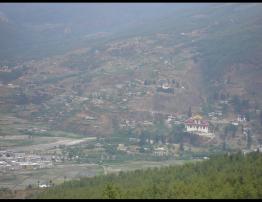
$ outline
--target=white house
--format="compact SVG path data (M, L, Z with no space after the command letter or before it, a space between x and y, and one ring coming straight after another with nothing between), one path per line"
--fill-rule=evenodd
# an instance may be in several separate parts
M154 155L157 156L164 156L168 155L168 153L167 149L166 149L163 147L157 147L159 148L155 148L154 151Z
M246 122L246 117L243 115L238 115L237 120L240 122Z

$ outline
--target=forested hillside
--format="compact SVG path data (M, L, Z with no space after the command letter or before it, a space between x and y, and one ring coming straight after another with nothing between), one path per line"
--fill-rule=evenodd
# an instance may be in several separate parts
M117 175L100 176L93 178L82 179L79 181L69 181L60 186L52 188L41 193L37 198L145 198L176 198L235 198L239 199L258 198L262 198L262 157L261 153L255 152L244 156L240 153L232 155L224 155L214 156L209 160L202 162L186 164L182 166L174 166L144 170L137 170L132 172L120 173Z

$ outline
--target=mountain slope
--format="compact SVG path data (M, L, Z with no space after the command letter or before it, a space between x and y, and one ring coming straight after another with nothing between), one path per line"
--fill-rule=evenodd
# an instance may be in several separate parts
M46 57L51 55L64 53L72 48L79 47L84 43L89 45L88 35L100 32L105 32L111 34L123 29L128 26L153 19L172 11L176 9L177 5L170 7L164 4L113 4L77 3L79 4L61 4L55 3L51 5L43 3L14 3L16 4L1 3L0 8L1 17L2 16L9 20L4 23L0 23L1 37L0 36L1 54L2 64L8 59L13 59L22 60ZM157 16L155 13L157 9Z
M186 114L190 106L195 113L203 113L205 105L217 105L221 100L213 99L218 94L226 95L229 102L236 96L241 96L241 101L249 101L249 108L245 107L241 110L234 110L234 104L228 108L229 114L227 118L236 117L238 113L250 113L256 135L261 138L259 119L256 110L261 109L262 103L260 85L260 79L262 75L261 61L261 14L262 8L260 4L190 4L179 7L175 4L165 15L164 11L169 5L152 6L150 10L138 17L133 16L141 12L148 6L143 4L142 8L134 6L130 9L124 6L122 11L114 16L108 27L114 24L115 28L111 28L112 34L100 33L91 34L81 22L89 16L96 17L94 13L84 14L85 9L98 8L103 10L108 7L73 7L80 12L73 17L69 6L60 11L59 5L51 9L45 6L38 16L35 9L27 11L37 17L33 19L23 13L18 15L26 28L34 31L33 35L41 39L27 49L19 52L31 56L32 51L36 55L52 55L33 61L24 59L16 66L10 66L16 71L1 75L1 80L4 84L1 88L1 110L6 113L15 112L17 116L33 121L37 120L46 124L51 128L57 128L86 135L111 136L119 128L123 119L138 121L137 126L143 128L143 121L157 121L156 114L164 119L170 113ZM61 27L78 22L83 29L74 34L60 36ZM166 81L173 89L174 93L161 92L161 87ZM116 15L128 10L123 21L119 22ZM109 17L118 6L111 5L105 16ZM9 16L12 10L5 9L6 15L10 20L4 23L16 23ZM161 8L160 16L153 15L153 9ZM103 21L95 31L105 31ZM45 18L44 11L49 11L49 18ZM17 87L11 88L7 84L11 82ZM11 80L2 79L8 74ZM54 32L54 36L50 37L50 41L45 40ZM57 20L53 24L49 23L53 18ZM86 120L90 116L97 121ZM141 18L146 19L141 23L137 23ZM85 40L81 37L89 33ZM121 24L116 32L117 23ZM65 53L56 50L61 48ZM24 56L18 55L20 59Z

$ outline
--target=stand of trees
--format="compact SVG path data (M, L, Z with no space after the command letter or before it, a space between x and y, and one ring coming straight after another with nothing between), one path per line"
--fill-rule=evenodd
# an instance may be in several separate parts
M173 166L158 168L153 168L145 170L139 170L127 172L121 172L117 174L112 174L105 176L99 176L92 178L85 178L73 181L69 181L61 185L44 191L35 197L38 198L116 198L143 198L147 199L162 198L200 198L215 198L236 198L241 199L258 198L262 198L262 154L258 152L254 152L246 155L240 153L232 155L219 155L211 157L211 159L203 162L192 163L188 163L181 166Z

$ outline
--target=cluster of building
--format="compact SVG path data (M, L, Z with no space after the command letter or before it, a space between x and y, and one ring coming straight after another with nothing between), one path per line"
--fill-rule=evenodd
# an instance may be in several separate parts
M247 121L246 116L241 114L238 114L237 119L232 121L231 122L232 125L238 126L240 124L245 124Z
M0 72L11 72L12 70L7 66L5 65L0 67Z
M122 120L119 125L121 128L134 128L132 129L136 128L137 125L149 126L155 124L151 121L147 121L147 120L142 121L128 120Z
M183 122L183 117L180 117L176 114L171 114L167 116L166 123L168 127L172 127L173 124L176 125L182 124Z
M217 120L223 116L223 115L222 111L218 110L213 112L208 113L208 117L212 119L210 120Z
M22 132L29 132L44 133L48 131L45 129L43 129L35 127L34 128L30 128L24 129L20 128L18 129Z
M238 114L237 121L240 122L246 122L246 116L242 114Z
M124 119L120 120L119 125L120 128L131 128L133 129L137 127L138 125L141 126L147 127L148 126L153 126L154 124L154 120L164 119L166 126L170 127L169 128L173 126L171 125L178 125L183 124L185 119L186 119L186 116L181 114L182 115L175 113L163 113L156 111L151 111L151 116L153 117L149 118L152 120L147 120L139 119L141 120L129 119Z
M117 149L119 151L126 152L124 153L130 154L134 154L139 153L142 148L144 151L148 151L151 149L147 147L142 147L135 145L126 146L125 144L118 144ZM152 154L155 156L167 156L169 153L167 148L163 146L159 146L155 147L152 151Z
M49 168L53 167L53 163L52 158L51 156L42 156L31 154L21 153L17 153L9 151L0 151L0 171L8 171L25 169L28 170L34 169Z

